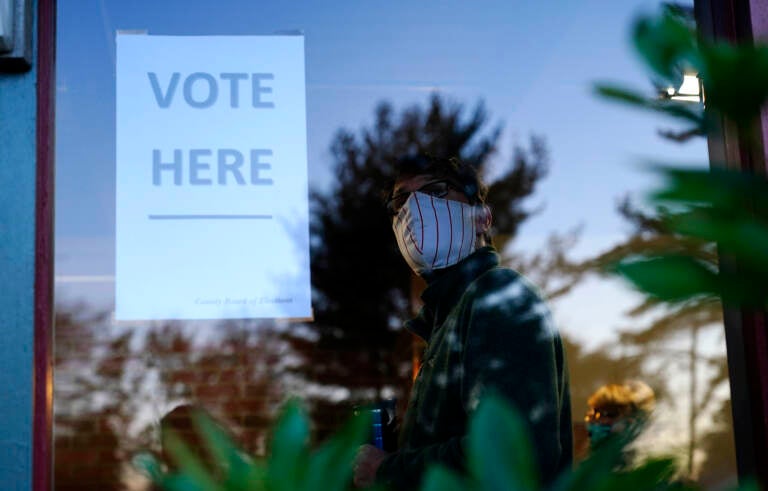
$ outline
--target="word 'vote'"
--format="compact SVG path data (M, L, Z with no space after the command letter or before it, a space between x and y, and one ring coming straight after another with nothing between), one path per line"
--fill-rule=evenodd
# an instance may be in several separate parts
M218 100L222 87L229 90L229 107L236 108L241 107L241 92L249 92L252 108L274 108L274 102L262 100L264 95L272 93L272 88L264 85L264 81L273 80L275 75L268 73L239 73L235 72L219 73L218 78L207 72L195 72L185 76L182 85L182 95L185 102L191 107L201 109L212 107ZM181 77L180 72L173 72L168 83L162 85L155 72L147 72L149 80L156 101L159 107L164 109L169 108L174 101ZM240 90L245 86L245 91Z

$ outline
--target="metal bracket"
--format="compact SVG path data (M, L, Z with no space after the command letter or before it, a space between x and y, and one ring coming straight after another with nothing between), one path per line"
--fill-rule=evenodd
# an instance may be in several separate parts
M32 65L32 39L33 33L31 0L0 0L0 72L21 72L28 71Z

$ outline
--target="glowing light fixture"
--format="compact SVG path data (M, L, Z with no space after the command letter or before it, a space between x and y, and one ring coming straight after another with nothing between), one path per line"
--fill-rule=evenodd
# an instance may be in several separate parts
M702 84L696 73L684 73L682 83L678 89L671 87L666 88L662 95L665 98L680 101L701 103L704 102L704 98Z

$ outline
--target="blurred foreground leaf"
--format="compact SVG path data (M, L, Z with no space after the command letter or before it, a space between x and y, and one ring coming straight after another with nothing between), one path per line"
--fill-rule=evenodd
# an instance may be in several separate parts
M285 405L275 428L271 445L271 452L267 465L267 478L270 490L279 491L292 491L297 490L304 479L304 474L307 468L309 448L309 427L308 418L298 401L292 400Z
M741 126L750 125L768 98L768 46L761 44L735 44L698 38L690 21L668 9L660 15L639 17L634 25L632 39L641 60L648 68L658 89L679 88L685 74L695 74L703 81L706 109L723 115ZM603 97L694 122L696 133L701 133L705 128L701 105L665 99L655 94L649 97L637 92L606 84L597 84L597 92Z
M310 460L303 489L308 490L318 489L318 483L322 483L326 490L341 490L346 488L352 477L352 463L359 446L364 443L368 434L371 421L368 412L364 412L359 416L354 417L337 433L320 447L312 456Z
M670 168L659 166L653 169L664 178L664 186L650 195L652 200L661 203L672 203L680 205L705 205L725 210L730 210L738 214L752 216L752 212L764 219L768 216L768 181L760 177L724 168L698 169Z
M194 422L205 446L213 458L213 468L200 461L196 452L172 432L167 439L167 450L178 470L171 472L164 472L160 463L151 454L141 454L133 459L134 465L163 489L177 491L185 490L226 491L290 491L315 490L342 491L351 487L352 463L358 447L365 441L370 423L366 416L354 417L340 431L314 451L310 450L309 441L310 432L308 418L299 400L292 400L284 405L273 432L270 456L265 460L253 459L245 455L224 429L202 413L196 415Z
M595 90L597 94L605 98L637 107L654 111L679 119L693 123L696 131L705 131L705 122L702 109L697 106L691 106L691 104L672 100L649 97L641 93L628 89L614 85L605 83L606 84L596 84Z
M179 474L172 474L165 477L161 480L162 488L173 491L192 491L196 490L215 491L224 489L214 476L215 470L208 468L177 434L171 431L166 438L167 451L180 470Z
M195 421L211 454L217 461L226 463L224 467L227 471L225 475L223 484L225 489L243 491L248 490L263 489L263 484L267 474L262 463L252 460L245 455L221 428L220 428L210 419L200 415Z
M557 478L552 486L545 488L540 485L533 444L528 429L526 420L505 400L491 392L483 398L470 423L468 455L468 476L463 476L440 466L433 466L426 475L420 491L516 491L548 489L552 491L576 491L591 490L608 491L690 489L674 479L677 467L675 460L670 458L652 459L633 467L631 463L631 452L627 449L641 432L644 426L642 422L631 425L624 431L613 435L592 451L591 455L574 469L566 471Z
M464 478L452 471L440 466L432 466L427 472L420 491L466 491L472 488L468 488Z
M660 300L676 302L700 296L719 296L728 304L755 307L765 306L768 299L768 251L765 246L768 242L768 182L762 177L724 169L700 170L665 168L656 168L666 181L664 187L651 195L652 202L667 209L659 218L676 242L671 243L667 254L661 249L652 254L625 257L614 266L614 271L629 279L639 289ZM677 250L671 244L695 239L707 250L717 250L739 269L727 268L721 271L717 262Z
M312 453L308 444L309 430L305 413L297 401L291 401L283 409L276 425L272 442L272 456L264 462L249 458L240 452L225 430L203 416L197 422L205 443L217 460L222 475L210 471L180 440L171 438L171 454L180 467L178 472L163 474L159 463L149 454L141 454L134 459L134 464L147 473L164 489L176 491L205 490L280 491L343 491L351 488L351 464L358 447L367 436L370 420L365 417L352 418L339 432ZM468 457L468 475L462 475L437 465L427 470L421 491L532 491L540 489L534 449L525 420L501 397L491 393L482 399L470 422ZM672 459L652 459L632 468L628 463L626 449L641 431L643 425L637 424L608 439L574 470L564 472L549 489L553 491L580 491L585 489L604 491L691 489L673 479L676 467Z
M677 87L682 78L681 67L697 65L697 42L695 33L679 16L667 11L661 16L645 16L638 18L634 25L633 32L633 42L642 59L651 70L666 83Z
M163 473L162 468L156 457L150 453L146 452L142 452L134 456L131 461L131 464L141 472L155 482L159 482L162 478Z
M501 396L491 393L482 400L470 424L469 437L468 462L471 474L480 485L479 489L507 490L531 490L538 489L538 473L527 425L522 418Z
M675 301L703 294L719 295L719 284L717 273L711 270L708 266L693 258L685 256L662 256L644 259L631 259L620 262L615 267L616 272L629 279L639 288L650 295L664 300Z
M699 74L704 82L707 103L740 124L745 124L758 115L761 107L768 97L768 47L761 45L733 45L724 43L704 44L701 51L702 62L699 69Z
M721 252L738 257L742 265L749 268L752 273L768 277L768 255L765 247L768 242L768 226L757 221L745 213L737 217L735 213L723 215L714 210L704 209L695 209L689 212L675 215L670 218L670 225L678 233L708 241L715 242L719 245Z

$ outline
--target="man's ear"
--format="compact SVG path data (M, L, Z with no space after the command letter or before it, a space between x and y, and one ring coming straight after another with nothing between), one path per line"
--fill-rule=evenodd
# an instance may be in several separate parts
M483 234L488 231L491 227L492 221L492 213L490 208L487 205L483 204L478 206L478 212L476 216L476 226L477 234L479 235Z

